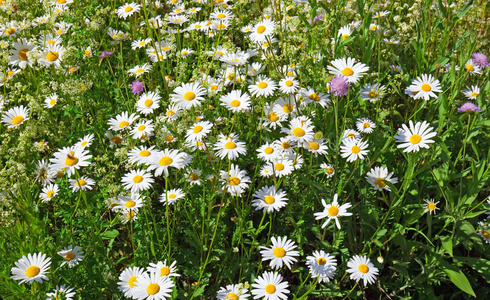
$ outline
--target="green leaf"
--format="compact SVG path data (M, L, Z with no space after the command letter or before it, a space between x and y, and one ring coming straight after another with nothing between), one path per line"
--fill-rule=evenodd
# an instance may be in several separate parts
M453 256L453 244L452 240L450 236L444 236L440 238L441 240L442 246L450 256Z
M109 239L113 239L119 235L119 231L116 229L112 229L114 230L109 230L101 234L101 238L104 239L108 240Z
M469 266L479 273L480 273L483 278L488 282L490 283L490 260L489 260L485 258L463 257L459 257L457 255L454 259L462 262Z
M454 266L442 259L439 259L440 266L454 285L455 285L460 289L466 293L474 297L476 297L476 296L466 276L464 275L460 269Z

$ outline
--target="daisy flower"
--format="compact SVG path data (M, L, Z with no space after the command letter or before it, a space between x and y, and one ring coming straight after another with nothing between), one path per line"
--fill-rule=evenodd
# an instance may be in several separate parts
M130 172L124 175L121 181L124 186L125 190L131 190L132 193L137 193L141 191L146 190L150 188L152 183L154 183L154 179L150 176L152 175L143 170L133 169L135 170L130 170Z
M357 282L362 279L364 284L365 285L374 283L378 274L378 270L371 262L366 256L362 256L354 255L347 263L348 268L346 272L350 273L350 279L354 279Z
M303 88L300 92L300 94L304 96L305 104L313 103L314 105L318 104L322 107L324 108L328 108L328 104L330 103L330 100L328 95L323 93L319 93L315 92L312 88L308 86L307 90Z
M339 35L342 39L342 41L344 41L351 35L353 31L350 26L346 25L342 27L338 30L338 37Z
M260 189L253 194L254 198L256 198L252 201L252 205L257 211L262 209L264 213L270 213L274 211L278 211L287 205L288 198L286 198L286 193L280 189L276 190L275 186L265 186Z
M353 162L359 158L360 159L364 159L364 156L370 151L365 149L370 145L366 142L358 139L352 138L346 138L342 140L342 145L340 146L341 150L341 155L343 158L347 158L347 162Z
M237 112L243 112L249 110L251 102L250 101L250 96L246 93L242 94L240 90L232 90L232 91L225 95L221 96L219 100L220 100L222 106L223 106L232 112L236 113Z
M311 120L309 118L301 116L295 118L290 121L289 128L282 128L280 133L284 133L288 134L288 138L292 141L299 143L308 143L314 139L314 131L313 133L314 128L311 124Z
M137 216L138 210L136 209L132 210L124 210L120 211L119 218L121 220L122 224L126 224L128 222L133 222L139 218Z
M38 60L39 64L40 64L46 67L53 65L57 68L61 68L61 61L63 60L63 56L66 50L62 45L48 45L42 53L40 58Z
M19 285L25 282L30 283L35 281L41 283L44 281L48 281L50 279L45 275L50 268L51 258L47 257L46 259L46 254L40 253L29 254L26 257L25 255L15 263L15 267L12 267L11 271L13 276L9 277L14 280L20 280Z
M228 192L233 196L238 196L242 194L248 187L250 182L251 182L250 177L246 176L246 171L242 170L237 166L232 163L229 171L220 171L220 180L223 185L223 189Z
M140 97L136 104L137 106L137 111L143 114L143 115L147 115L151 113L153 113L154 110L159 108L159 104L161 97L155 92L150 92L146 93L143 93Z
M147 120L145 121L140 121L139 123L135 124L134 128L130 131L130 133L134 139L144 139L153 135L154 127L155 127L152 120Z
M45 101L45 105L43 105L47 108L51 108L55 106L57 104L59 96L55 93L53 93L45 98L44 103Z
M258 63L257 62L247 65L247 75L253 77L257 76L262 70L263 68L261 63Z
M203 88L199 83L195 82L196 83L184 83L180 86L174 89L174 93L171 96L171 101L177 104L177 106L183 109L189 109L196 106L201 106L201 101L205 100L203 96L206 94L206 89Z
M83 254L84 252L80 250L80 249L79 245L74 247L71 245L67 247L58 252L57 253L65 260L61 263L60 267L61 267L66 264L71 268L76 265L84 258Z
M202 173L202 171L197 169L191 169L186 172L187 183L188 181L190 185L200 185L202 181L201 177Z
M136 210L136 211L143 206L143 201L141 198L140 194L136 193L131 193L130 197L129 197L122 195L118 195L117 199L112 208L113 211L121 211Z
M314 213L315 219L319 220L323 219L327 217L328 219L322 224L322 228L326 227L330 220L335 220L336 225L339 230L341 228L340 223L337 217L344 216L350 216L353 214L346 210L352 206L350 203L346 203L340 206L338 202L338 195L335 193L332 204L327 204L323 198L322 203L324 207L323 212L318 212Z
M266 38L272 35L275 29L276 24L268 19L263 19L265 20L261 21L254 26L251 31L250 37L253 43L260 43L266 40Z
M111 130L117 131L122 130L129 127L138 117L134 112L130 116L128 112L122 112L122 113L118 115L114 118L109 119L108 123L110 127Z
M319 282L328 282L335 277L337 263L334 256L331 255L322 250L318 251L314 251L311 256L307 256L306 260L307 260L306 264L308 267L313 279L319 277Z
M319 155L323 155L327 154L327 152L328 146L324 143L324 139L322 138L320 139L315 139L311 141L308 143L303 143L303 148L314 154L316 158Z
M152 42L151 38L145 38L147 39L136 40L131 43L132 49L134 50L145 47L146 46Z
M272 166L271 170L272 172L271 176L273 174L277 177L287 176L291 174L294 169L293 164L293 160L286 158L279 158L272 162Z
M360 118L356 121L356 125L357 129L359 132L368 134L374 132L372 131L376 128L376 124L374 122L367 118Z
M191 55L194 51L192 49L188 48L183 48L182 50L181 48L180 55L184 58L185 58Z
M54 184L49 184L44 187L43 188L41 194L40 192L41 201L44 203L49 201L58 194L59 188L57 184L56 183Z
M133 297L137 299L158 300L163 300L171 297L172 289L174 285L173 281L167 276L162 276L152 271L149 275L145 273L139 278L136 286L133 291Z
M88 134L90 135L86 135L81 139L79 141L75 146L79 146L85 148L90 146L94 138L94 134Z
M223 54L219 59L221 61L226 63L231 66L240 66L246 64L249 57L250 56L246 53L242 51L238 51L236 52L231 52Z
M163 172L167 178L169 174L169 170L168 172L169 167L173 167L179 169L184 168L184 160L182 157L182 153L177 150L165 149L163 151L159 151L152 156L148 170L155 170L154 175L159 177Z
M140 66L138 65L128 70L127 73L136 77L137 78L141 75L145 73L148 73L152 68L152 66L145 63L146 64L144 64Z
M334 66L328 66L327 68L332 74L337 75L342 75L347 77L347 83L356 83L370 68L364 64L360 62L355 64L355 58L346 57L348 58L340 58L333 61L330 63Z
M27 66L32 66L34 61L29 59L27 53L37 48L34 43L30 42L24 38L20 38L17 42L14 43L13 48L15 49L10 50L9 64L18 66L23 69Z
M171 189L161 195L159 201L163 203L167 203L170 205L174 204L185 197L185 195L181 189Z
M234 160L240 156L238 155L245 155L247 151L246 150L245 143L238 141L238 137L234 133L230 133L230 135L226 136L222 134L219 135L219 139L214 145L214 150L217 150L216 155L223 159L226 157L230 160Z
M55 290L52 292L45 294L48 298L45 300L60 300L58 299L72 300L76 293L74 292L74 288L66 287L68 286L64 285L59 286L57 285Z
M281 299L283 300L287 300L289 292L288 287L289 285L287 281L283 281L283 277L279 274L274 272L264 272L262 275L257 277L252 285L252 294L254 295L254 299L262 298L264 300L277 300Z
M144 269L139 267L128 267L122 271L119 277L118 288L123 293L126 298L133 298L133 293L134 289L138 283L145 273Z
M89 155L87 150L85 148L78 146L71 147L66 147L53 154L55 158L51 158L50 161L52 164L51 168L55 170L65 169L69 177L74 174L76 169L80 169L80 167L84 167L90 165L88 159L92 158L92 155Z
M3 116L2 117L2 122L8 126L8 128L13 128L18 126L29 119L29 117L28 113L29 109L24 107L23 105L15 107L14 107L4 112Z
M117 12L118 17L125 19L130 16L131 16L135 13L139 12L141 8L141 5L134 2L133 2L129 4L127 3L119 7L116 12Z
M490 242L490 235L489 228L490 226L481 221L482 222L478 222L478 225L482 226L480 227L482 228L478 230L478 234L482 237L487 244L489 244Z
M424 100L428 100L432 97L437 99L439 97L433 92L442 92L441 87L439 80L434 79L432 75L423 74L417 78L411 84L408 89L414 93L414 99L424 98Z
M384 182L389 182L392 184L394 184L398 182L398 178L396 177L391 177L393 176L393 172L389 173L388 168L384 167L376 167L374 168L373 168L368 172L366 176L366 180L370 183L375 190L380 191L384 190L391 191L390 187Z
M321 170L322 168L325 174L326 174L328 178L330 178L335 174L335 170L332 165L323 163L320 166Z
M470 87L467 87L464 91L463 89L463 94L469 99L476 99L479 94L480 94L480 89L478 86L474 85Z
M424 200L426 204L425 203L424 207L425 208L424 213L430 212L428 213L431 214L433 213L436 214L436 211L440 209L437 206L437 204L441 201L435 202L434 199L427 199L425 200Z
M262 126L268 128L272 129L276 129L277 126L282 126L282 122L286 120L288 115L284 114L280 116L279 116L272 110L274 110L274 106L273 104L269 104L264 107L264 116Z
M291 76L287 76L279 81L279 90L284 93L288 94L292 94L296 93L299 87L299 82L296 80Z
M220 289L217 294L217 299L220 300L245 300L249 299L250 295L247 288L246 287L245 289L243 284L230 284L232 285L227 285L226 288L222 287L220 287Z
M275 143L268 143L267 141L267 143L263 145L256 151L259 153L257 157L266 162L272 162L280 158L281 150L280 146L279 148Z
M165 115L163 118L164 121L173 121L179 118L180 116L181 110L177 105L173 104L166 109Z
M181 276L181 275L177 273L177 269L176 265L177 261L173 261L170 265L168 263L167 265L167 260L164 260L164 262L158 261L156 264L151 262L149 263L149 267L147 267L147 271L151 273L154 273L161 277L177 277Z
M296 105L295 101L291 98L293 97L288 97L288 100L285 99L281 97L280 97L274 102L273 106L273 110L275 114L279 117L284 117L286 118L291 115L293 118L296 114L295 113Z
M270 265L273 269L279 269L285 264L290 270L292 262L297 262L295 256L299 256L299 252L294 250L297 246L295 245L294 241L288 239L285 235L283 238L279 237L276 239L275 237L271 237L272 244L269 248L261 246L260 248L264 250L259 251L263 257L261 261L271 260Z
M37 162L36 169L37 179L43 186L47 186L47 185L52 183L57 174L57 171L51 168L48 161L43 159Z
M92 190L92 187L95 183L96 182L92 179L85 176L80 177L82 178L76 179L70 179L70 188L71 186L73 192L78 192L76 191L82 190L86 191L87 190Z
M253 96L258 97L263 96L267 97L273 94L276 89L277 89L277 85L274 81L267 77L262 75L259 75L256 80L254 85L253 83L248 86L249 91L252 95Z
M365 100L369 100L370 102L374 102L380 99L382 99L385 94L385 91L386 87L377 83L375 84L367 84L362 87L360 91L361 97L361 98Z
M465 69L469 71L471 75L481 75L481 68L472 60L474 59L469 59L465 64Z
M419 152L420 148L424 148L428 149L430 144L435 142L429 138L436 136L436 132L433 132L433 128L429 127L429 123L425 121L421 122L418 122L414 125L411 119L409 122L409 127L402 123L402 128L400 128L395 136L396 142L400 143L396 148L405 148L404 152Z
M203 141L203 140L211 130L212 126L211 122L205 121L201 121L194 124L193 127L188 130L187 131L186 137L186 141L190 143L194 143L199 141Z

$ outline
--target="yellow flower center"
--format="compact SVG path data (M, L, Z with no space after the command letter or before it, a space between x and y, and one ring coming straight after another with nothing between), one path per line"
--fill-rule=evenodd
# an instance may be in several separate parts
M431 86L428 84L424 84L421 86L421 90L425 92L427 92L431 91Z
M364 129L365 128L369 128L370 126L370 124L366 122L364 123L363 124Z
M335 171L331 168L327 168L326 171L328 174L331 174Z
M226 15L221 13L217 15L217 18L222 19L226 17Z
M157 294L160 290L160 286L159 285L155 283L152 283L148 285L146 290L149 295L153 295Z
M273 112L269 114L268 117L269 121L274 122L278 121L279 119L279 118L276 113Z
M274 151L275 150L271 147L266 147L264 150L265 153L268 154L272 154Z
M86 56L87 56L91 55L90 51L86 50L84 52L85 57Z
M129 126L129 122L127 121L121 121L119 125L119 128L123 128Z
M136 183L141 183L143 181L143 177L141 175L137 175L133 177L133 182Z
M128 281L128 285L132 288L136 286L135 282L137 282L137 276L132 276Z
M55 41L53 40L49 40L45 43L48 45L54 45L55 43Z
M305 134L305 130L304 130L301 128L295 128L294 130L293 128L292 134L297 137L303 137Z
M314 93L309 95L309 99L313 100L314 101L320 101L320 97L316 94Z
M145 157L149 156L151 154L150 151L146 150L141 151L139 154L141 155L139 156Z
M56 61L59 57L59 54L55 51L51 51L46 54L46 59L51 62L52 62Z
M369 270L368 266L364 264L360 264L358 268L358 269L361 273L365 273L364 274L368 272Z
M167 267L165 266L161 268L160 271L160 275L161 277L166 276L170 274L170 269Z
M422 139L420 135L416 134L415 134L411 136L410 139L410 143L415 144L416 144L420 143L421 139Z
M272 284L268 284L265 288L266 293L271 294L275 293L276 289L274 285Z
M168 46L166 46L161 49L164 51L169 51L171 48Z
M20 50L18 55L21 60L26 61L28 60L27 56L27 52L30 50L27 49L24 49Z
M433 211L436 207L436 206L433 202L429 202L427 206L427 208L431 211Z
M26 276L31 277L31 278L37 276L39 274L40 270L40 268L36 266L33 266L29 267L26 271Z
M273 204L274 202L275 204L275 198L271 196L267 196L264 198L264 202L269 205Z
M316 142L313 142L309 143L309 148L313 150L318 150L319 148L319 144Z
M76 185L80 187L81 186L83 186L87 184L86 181L85 181L81 179L77 181L76 184Z
M241 182L241 180L237 177L230 177L229 180L229 184L233 186L236 186L240 184Z
M21 116L17 116L12 119L12 124L14 125L18 125L23 122L24 118Z
M17 31L16 30L15 28L10 28L6 30L6 34L9 35L13 34Z
M125 205L127 208L130 208L135 206L136 204L136 202L132 200L130 200L126 202Z
M325 265L326 263L326 262L325 258L321 257L317 259L317 263L320 265Z
M172 194L168 196L169 199L173 199L177 197L176 196L175 194Z
M226 300L237 300L240 298L234 293L228 293L226 297Z
M144 72L145 70L141 68L140 68L134 72L137 74L140 74Z
M285 167L284 164L280 163L276 163L278 164L275 164L275 168L277 171L281 171L284 170Z
M473 97L476 97L480 94L476 92L472 92L474 93L471 93L472 98Z
M142 131L145 130L146 126L145 125L141 125L138 127L138 131Z
M117 136L114 136L111 140L113 143L118 145L122 143L122 139L121 137L116 135Z
M51 99L49 103L51 105L57 104L56 103L56 99Z
M167 135L166 137L165 135L164 141L169 142L173 141L174 137L171 135Z
M65 260L70 261L74 259L75 258L75 254L71 252L70 252L66 254L64 258Z
M341 72L343 75L348 77L349 76L353 75L354 73L354 71L350 68L344 68Z
M129 12L133 10L133 8L129 6L124 9L125 12Z
M379 95L377 91L373 90L369 92L368 95L370 98L375 98Z
M361 148L359 146L355 145L351 148L351 152L355 154L359 153L361 150Z
M333 217L337 216L339 212L339 210L337 206L331 206L330 208L329 206L328 213L329 215Z
M381 188L385 187L387 185L384 182L383 178L378 178L375 180L375 184Z
M147 99L146 101L145 99L144 105L147 107L151 106L153 104L153 100L149 99Z
M262 34L266 29L266 27L262 25L258 27L256 31L258 32L256 33Z
M474 69L473 65L469 64L466 64L465 67L467 70L471 72L475 70Z
M167 166L173 163L173 159L167 156L162 157L159 161L159 165L162 166Z
M277 247L273 249L273 252L274 256L281 258L285 256L286 255L286 251L282 248L281 247Z
M184 99L188 101L190 101L194 100L196 96L195 93L191 92L186 92L184 95Z
M190 175L190 179L194 181L199 179L199 176L196 174L194 173Z
M171 110L166 113L167 117L171 117L175 115L175 112Z
M198 125L194 127L193 132L197 134L198 133L202 131L203 127L199 125Z
M238 107L240 105L240 101L238 100L235 100L231 101L230 105L234 107Z
M490 239L490 233L486 231L482 230L482 234L485 239Z
M267 88L268 86L268 84L264 82L260 82L258 85L258 88L263 89Z
M346 39L351 35L345 34L343 35L342 36L342 40L345 41L345 39Z
M65 165L69 166L73 166L77 164L79 160L77 159L79 158L74 157L74 152L72 151L70 151L70 153L65 160Z
M228 142L225 144L225 148L228 149L235 149L237 147L235 143L233 142Z
M46 196L47 198L51 198L54 194L54 191L51 190L47 192Z
M291 87L293 84L294 83L290 80L287 80L285 83L286 86Z
M293 106L291 104L287 104L283 106L283 111L286 113L291 113L293 110Z
M281 147L284 149L289 149L290 148L290 144L287 142L285 142L281 144Z

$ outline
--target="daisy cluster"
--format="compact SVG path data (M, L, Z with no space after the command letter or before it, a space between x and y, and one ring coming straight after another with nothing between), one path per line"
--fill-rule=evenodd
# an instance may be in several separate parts
M478 207L489 203L472 204L490 176L486 165L464 155L484 144L476 141L489 123L485 120L489 67L487 54L468 51L429 61L418 50L416 67L411 54L397 52L397 44L419 45L422 36L415 43L391 33L401 12L385 3L369 4L369 11L355 11L351 0L339 9L320 1L167 0L107 3L101 0L87 7L78 0L45 0L36 9L36 16L16 21L18 4L16 0L1 0L0 34L4 53L0 71L0 131L6 146L0 145L0 154L24 153L25 165L9 160L18 170L0 198L19 199L18 209L32 218L45 218L49 240L77 240L83 249L95 250L85 259L80 246L59 247L60 265L51 271L52 258L41 252L24 255L10 267L11 279L27 284L66 280L69 269L91 268L95 264L106 264L94 275L112 283L103 296L155 300L205 297L226 300L263 299L308 299L340 288L346 298L360 285L358 297L367 289L390 297L405 290L377 281L379 274L411 282L393 260L385 268L382 254L388 256L392 239L399 248L407 248L406 235L420 243L443 240L448 220L458 223L454 209L478 218ZM48 299L72 299L88 286L58 285L45 294ZM444 192L445 185L457 186L462 195L463 182L471 187L459 206L451 202L457 191ZM482 221L472 233L490 244L490 225ZM415 228L422 215L427 214L427 226ZM445 239L441 248L453 257L452 248ZM443 224L436 235L431 226L441 220ZM436 12L447 13L447 8L435 7ZM343 281L347 275L352 281L350 287ZM435 258L435 250L422 249ZM444 132L451 121L456 127ZM97 12L87 18L83 17L96 8ZM379 251L378 261L369 259ZM394 289L390 295L381 286Z

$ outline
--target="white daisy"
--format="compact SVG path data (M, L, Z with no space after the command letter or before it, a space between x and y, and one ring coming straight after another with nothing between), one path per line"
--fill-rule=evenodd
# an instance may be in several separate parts
M84 258L83 254L84 252L80 250L80 247L78 246L73 247L72 245L69 246L57 252L64 260L61 264L60 267L61 267L66 264L71 268L76 265Z
M139 98L139 99L136 104L137 106L137 111L143 114L143 115L147 115L151 113L160 107L159 104L161 97L155 92L149 92L147 93L143 93Z
M257 277L252 285L252 294L254 295L254 299L262 298L264 300L277 300L281 299L283 300L287 300L289 292L288 287L289 285L287 281L283 281L283 277L279 274L274 272L264 272L262 275Z
M133 112L130 116L128 112L122 112L122 113L118 115L114 118L109 119L108 123L110 127L111 130L117 131L125 129L130 127L129 126L139 117L134 113Z
M133 2L129 4L127 3L119 7L116 12L117 12L118 17L125 19L130 16L131 16L135 13L139 12L141 8L141 5L134 2Z
M49 159L52 164L51 168L55 170L65 169L69 177L74 174L76 169L80 169L80 167L84 167L90 165L89 159L93 157L91 156L85 148L78 146L71 147L66 147L54 153L54 158Z
M374 283L378 274L378 270L371 262L366 256L362 256L354 255L347 263L348 268L346 272L350 273L350 279L356 280L357 282L362 279L364 284L365 285Z
M122 271L119 277L118 288L121 292L123 292L125 297L129 298L133 298L133 293L134 289L138 283L138 281L142 278L145 273L145 269L138 267L128 267Z
M436 214L436 211L440 209L437 206L437 204L441 201L435 202L434 199L427 199L425 200L424 200L426 204L424 206L425 209L424 212L425 213L429 212L431 215L432 213Z
M185 197L185 195L181 189L172 189L165 192L160 196L160 200L159 201L166 204L168 199L168 204L170 205L174 204Z
M49 279L46 274L50 268L51 258L45 256L47 255L42 253L36 253L32 254L28 253L27 258L25 255L15 263L15 267L12 267L11 271L13 276L9 277L14 280L20 280L19 285L25 282L29 283L33 283L35 281L41 283L44 281L48 281Z
M163 172L167 178L169 175L169 168L172 167L179 169L184 168L184 160L182 156L182 153L177 150L167 149L162 150L164 151L159 151L152 156L148 170L155 170L154 175L159 177Z
M384 167L376 167L374 168L373 168L368 172L366 176L366 180L370 183L375 190L380 191L384 190L391 191L390 187L384 182L389 182L392 184L394 184L398 182L398 178L396 177L391 177L393 176L393 172L389 173L388 168Z
M177 106L183 109L189 109L196 106L201 106L201 101L205 100L203 96L206 94L206 89L203 88L199 83L195 82L196 83L184 83L180 86L174 89L174 93L171 96L171 101L177 104Z
M245 285L241 284L230 284L232 285L227 285L226 288L222 287L221 287L216 296L218 300L248 300L250 296L250 294L248 294L248 289L243 286Z
M433 128L429 127L429 123L425 121L421 122L418 122L414 125L411 119L409 122L409 127L402 123L402 128L400 128L395 136L396 142L400 143L396 148L405 148L404 152L419 152L420 148L424 148L428 149L430 144L435 142L429 138L435 137L437 133L433 132Z
M44 187L43 188L41 193L40 194L41 200L43 203L49 201L58 194L59 190L59 188L57 184L56 183L54 184L49 184Z
M364 156L370 151L365 149L370 145L366 142L358 139L352 138L346 138L342 140L342 145L340 146L341 150L341 155L343 158L347 158L347 162L353 162L359 158L360 159L364 159Z
M214 145L214 150L217 150L216 155L223 159L226 157L230 160L234 160L240 156L238 155L245 155L247 151L246 150L245 143L239 141L237 136L233 133L231 133L227 136L220 134L219 139Z
M148 272L157 274L161 277L177 277L181 276L181 275L177 273L177 269L176 265L177 261L173 261L170 265L168 263L167 265L167 260L164 260L164 262L158 261L156 264L151 262L149 263L149 267L147 267Z
M306 260L307 260L306 264L308 267L313 278L319 278L319 282L328 282L335 277L337 263L334 256L331 255L322 250L318 251L314 251L311 256L307 256Z
M352 206L350 203L346 203L340 206L338 202L338 195L335 193L332 204L327 204L323 198L322 203L324 207L324 211L314 213L315 219L320 220L327 217L328 219L322 224L322 228L326 227L331 220L335 220L336 225L339 230L341 228L340 223L337 217L344 216L350 216L353 214L346 210Z
M194 143L199 141L203 141L203 140L211 130L212 126L213 126L210 122L206 121L202 121L195 123L191 128L187 130L186 137L186 141L190 143Z
M274 81L269 78L265 76L259 75L255 81L255 83L248 86L249 91L252 95L253 96L258 97L263 96L267 97L273 94L276 89L277 89L277 85Z
M251 182L250 177L246 176L246 171L242 170L237 166L232 163L229 171L220 171L220 180L223 185L223 189L229 193L233 196L238 196L242 194L248 187L250 182Z
M274 211L278 211L287 205L288 198L286 198L286 193L280 189L276 190L275 186L265 186L260 189L253 194L254 198L256 198L252 201L252 205L257 211L262 209L265 214L265 212L270 213Z
M124 186L125 190L131 190L132 193L137 193L141 191L146 190L150 188L152 183L154 183L154 179L151 176L151 174L143 170L133 169L135 170L130 170L130 172L124 175L121 181Z
M367 118L361 118L356 121L356 126L359 132L360 131L361 133L365 133L367 134L372 133L375 128L376 128L376 124L374 122Z
M249 110L251 102L250 101L250 96L246 93L242 94L240 90L232 90L232 91L225 95L221 96L219 100L220 100L222 106L235 113L238 112L243 112Z
M463 89L463 94L469 99L476 99L479 94L480 94L480 89L478 86L474 85L470 87L467 87L464 91Z
M82 178L76 179L70 179L70 188L71 186L73 192L78 192L76 191L82 190L86 191L88 190L92 190L92 187L95 183L96 182L92 179L85 176L80 177Z
M24 107L23 105L15 107L14 107L6 111L4 111L2 118L2 122L8 126L8 128L13 128L18 126L29 119L29 114L28 116L29 109Z
M439 97L433 92L442 92L441 87L439 80L434 79L432 75L423 74L416 78L408 88L414 95L414 99L424 98L424 100L428 100L432 97L437 99Z
M355 58L346 57L348 58L340 58L333 61L330 63L334 66L328 66L327 68L332 74L337 75L342 75L346 77L349 83L356 83L370 68L364 64L360 62L355 64Z

